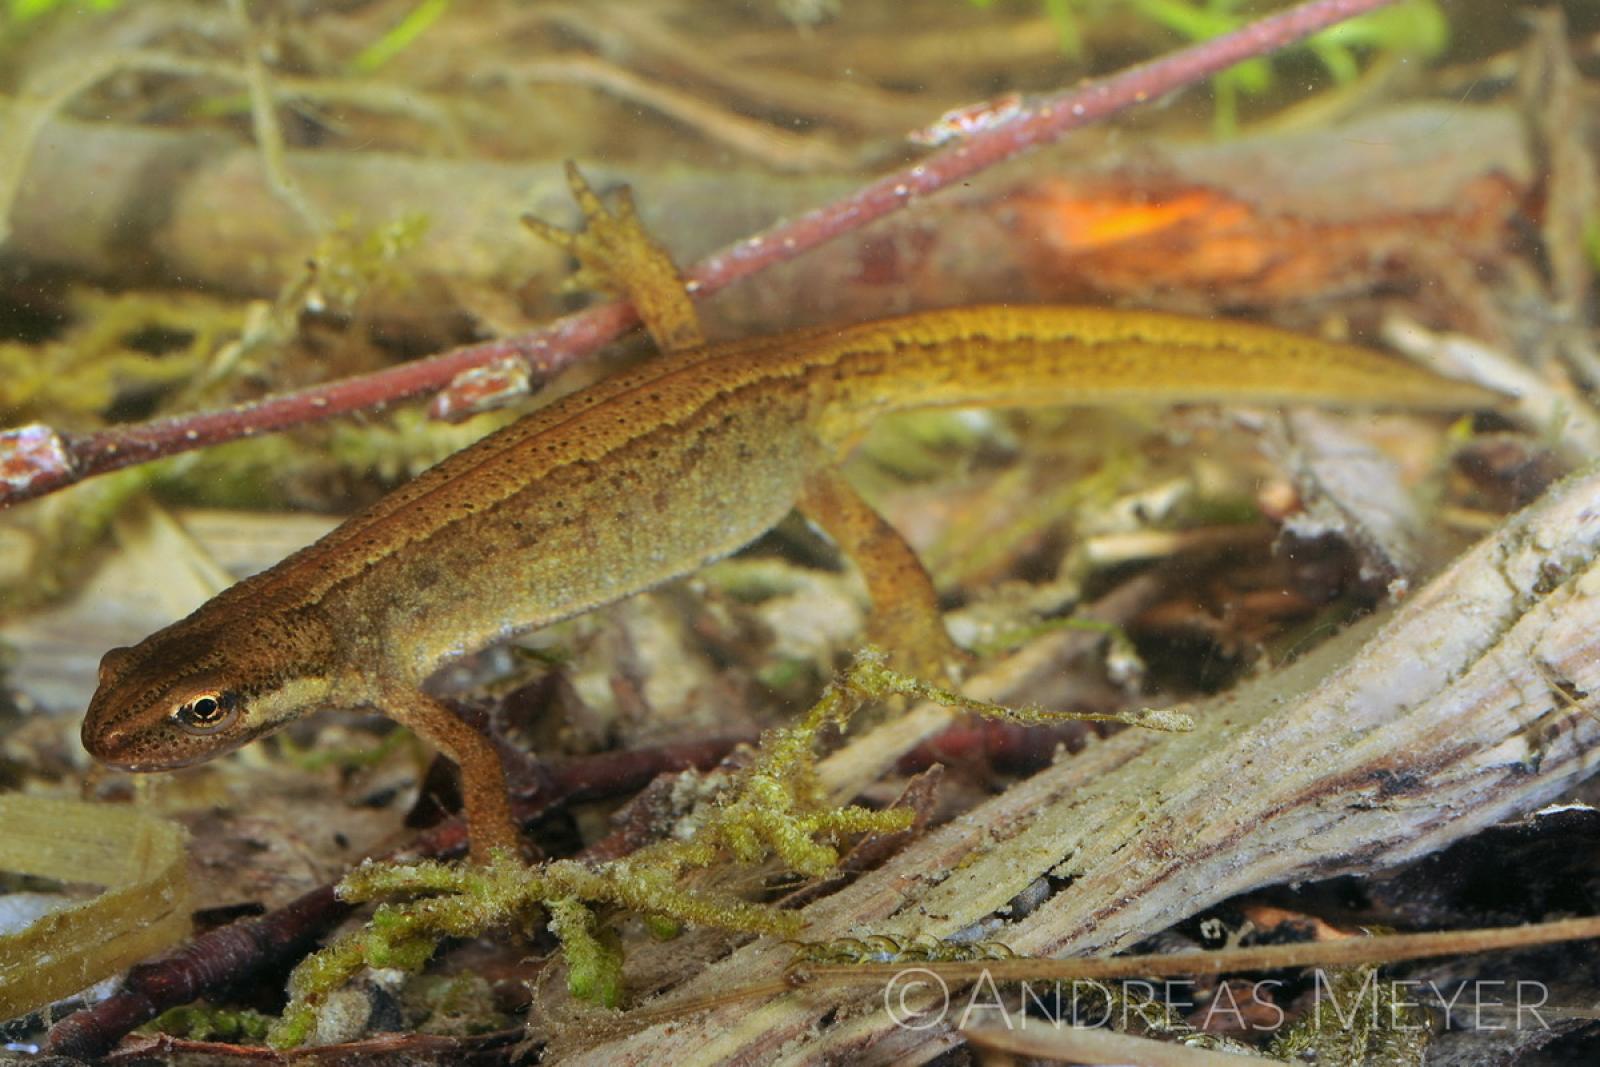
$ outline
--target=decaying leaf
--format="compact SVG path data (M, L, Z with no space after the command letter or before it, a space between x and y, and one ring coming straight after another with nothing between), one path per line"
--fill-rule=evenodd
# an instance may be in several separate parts
M0 1017L12 1018L79 991L183 940L189 933L189 888L184 853L185 833L175 825L134 809L90 804L74 800L11 794L0 796L0 869L76 884L89 883L105 887L98 896L50 911L19 932L0 936Z

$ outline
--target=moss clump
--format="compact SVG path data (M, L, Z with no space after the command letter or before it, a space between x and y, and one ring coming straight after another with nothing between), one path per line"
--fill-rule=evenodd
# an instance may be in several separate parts
M1377 967L1368 966L1319 972L1317 1005L1274 1041L1270 1055L1291 1061L1330 1064L1379 1064L1385 1067L1421 1067L1431 1035L1426 1012L1417 1004L1397 996L1396 984L1380 980Z
M274 1021L271 1017L255 1011L216 1008L204 1005L191 1005L168 1010L141 1028L141 1032L166 1034L198 1041L215 1041L250 1044L261 1044L265 1039L269 1028Z
M532 932L542 920L560 941L569 969L569 987L574 995L611 1006L622 1002L623 992L621 943L599 909L616 908L643 916L663 933L679 923L784 937L797 935L803 920L796 913L702 889L685 889L688 873L729 862L748 868L775 860L799 874L820 878L838 869L840 841L852 835L903 831L914 821L910 809L875 810L830 802L818 777L815 759L819 737L829 728L843 728L861 703L899 694L1026 723L1078 717L978 702L887 669L882 654L867 652L830 687L798 723L766 732L751 765L736 773L726 790L707 805L688 834L646 847L622 859L591 865L563 859L530 866L503 852L485 866L367 863L346 877L338 890L350 902L402 897L381 904L366 927L305 960L289 979L290 1003L268 1039L280 1049L301 1044L315 1031L319 1009L331 994L366 966L421 970L443 937L474 937L496 927ZM1183 720L1137 711L1118 720L1185 729Z

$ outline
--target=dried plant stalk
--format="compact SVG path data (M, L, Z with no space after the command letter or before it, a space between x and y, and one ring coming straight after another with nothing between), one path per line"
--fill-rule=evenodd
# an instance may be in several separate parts
M189 933L189 889L184 851L185 834L178 826L139 811L58 798L0 795L0 868L39 877L105 886L104 893L45 915L20 932L0 937L0 1018L12 1018L79 991L183 940Z
M806 909L808 941L871 932L944 936L992 915L1043 873L1073 880L1020 922L985 933L1025 955L1056 956L1115 951L1230 896L1261 886L1389 866L1428 853L1497 820L1544 804L1596 769L1600 727L1588 694L1600 691L1600 470L1566 481L1474 549L1398 609L1354 627L1289 665L1195 711L1200 727L1191 734L1122 733L1023 783L936 832L855 885ZM960 1042L952 1017L922 1030L897 1026L884 1010L884 990L871 990L854 1011L836 1012L845 994L816 988L759 1005L732 1005L584 1051L599 1063L644 1063L693 1049L700 1062L818 1062L862 1055L920 1061ZM679 991L686 997L708 996L772 978L784 955L760 942L709 968ZM881 761L875 757L835 764L865 769ZM832 1011L839 1019L818 1035L822 1017Z

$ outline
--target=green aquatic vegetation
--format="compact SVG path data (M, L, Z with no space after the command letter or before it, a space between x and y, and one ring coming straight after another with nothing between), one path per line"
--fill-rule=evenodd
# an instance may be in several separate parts
M1373 1064L1388 1067L1421 1067L1432 1032L1426 1012L1414 1001L1406 999L1406 994L1415 995L1415 983L1396 983L1381 979L1377 966L1363 966L1318 973L1316 1005L1273 1042L1270 1055L1286 1060L1330 1064Z
M512 409L503 409L479 414L454 424L429 418L423 409L412 407L399 409L382 421L364 425L342 422L331 425L324 447L326 456L339 470L373 475L387 483L397 483L408 479L515 420L522 412Z
M430 219L423 213L407 213L373 229L360 229L348 218L337 221L318 242L311 256L310 292L305 294L307 303L345 313L354 309L358 301L369 292L380 289L403 294L414 284L413 265L407 261L408 254L419 246L430 225Z
M7 19L18 24L26 23L58 10L100 12L114 10L122 4L120 0L40 0L6 0L4 12Z
M751 866L776 857L793 870L815 875L829 873L838 863L837 841L850 833L902 831L913 818L909 810L879 811L827 802L816 776L813 750L824 727L842 724L862 701L880 690L879 661L869 658L828 691L798 724L768 731L756 759L707 810L688 837L663 841L616 861L590 866L572 861L554 861L531 867L502 852L486 867L422 863L407 865L366 864L341 882L340 895L356 902L405 894L413 899L380 905L367 927L303 962L289 981L291 1000L270 1040L280 1048L301 1044L315 1028L318 1007L327 996L366 966L420 970L442 936L475 936L495 926L529 931L542 915L562 945L574 995L612 1006L623 997L621 941L602 922L596 906L616 906L659 920L786 936L798 933L799 915L707 891L682 887L686 872L711 867L727 857Z
M981 659L993 657L1018 648L1045 634L1066 630L1102 634L1115 654L1135 658L1137 654L1131 638L1123 628L1113 623L1089 618L1059 617L1020 623L1013 628L999 632L972 647L969 651Z
M1299 48L1309 50L1339 85L1349 83L1361 70L1355 52L1362 49L1427 57L1440 53L1449 41L1449 23L1435 0L1406 0L1398 5L1341 23L1308 39ZM1080 58L1084 52L1085 24L1127 10L1188 42L1204 41L1237 29L1262 13L1260 5L1247 0L1040 0L1068 54ZM1275 85L1271 61L1261 57L1237 65L1211 79L1215 98L1214 127L1220 135L1237 129L1239 97L1266 93ZM968 0L978 7L991 7L996 0Z
M45 342L0 342L0 422L10 425L36 420L69 427L97 423L117 406L143 407L195 377L222 339L239 331L244 313L236 304L192 293L134 291L115 295L82 287L71 292L65 311L66 326Z
M448 11L451 0L422 0L392 28L361 51L352 62L353 69L360 74L371 74L413 43Z
M217 1041L233 1043L259 1044L264 1041L273 1017L248 1009L225 1009L201 1005L189 1005L168 1010L140 1028L140 1032L171 1035L197 1041Z
M356 313L358 301L378 287L401 292L412 281L403 261L428 226L421 215L404 215L371 230L338 225L317 241L304 267L272 301L241 302L188 292L135 291L113 294L85 287L70 291L57 332L41 340L0 342L0 427L39 422L67 431L217 405L235 397L235 381L267 377L266 368L298 341L306 312ZM304 500L309 489L341 484L353 474L397 482L439 461L515 417L495 412L453 425L431 422L420 410L404 409L377 423L245 438L91 480L58 497L63 503L34 510L25 526L36 550L28 566L0 572L0 602L13 609L45 602L61 594L94 558L92 551L122 507L151 487L169 501L263 509Z
M767 731L754 758L680 827L679 833L614 861L592 864L560 859L531 866L503 850L483 867L440 863L364 864L340 882L339 896L354 903L383 899L367 925L304 961L289 979L290 1001L268 1040L279 1049L300 1045L316 1031L319 1012L332 994L367 966L417 971L426 964L443 937L475 937L499 927L531 934L542 921L559 941L567 964L569 990L576 996L612 1007L624 997L622 941L608 919L616 909L642 916L655 934L666 937L680 924L794 938L804 922L799 914L696 885L693 874L735 867L752 870L775 862L798 874L820 878L838 869L841 842L855 835L900 832L911 825L915 813L905 808L878 810L837 802L827 795L817 772L816 753L821 736L844 728L861 704L899 695L923 699L1013 721L1037 722L1100 716L1064 715L979 702L888 669L880 653L867 652L794 724ZM1188 727L1184 717L1137 711L1116 719L1169 730Z
M971 462L965 458L984 448L1010 451L1016 448L1016 436L1002 419L989 412L929 410L895 414L876 420L853 457L856 467L867 465L889 476L892 481L927 480L948 475L953 464Z
M191 292L147 291L108 293L85 287L72 290L61 315L64 325L42 341L0 341L0 424L42 421L69 428L221 399L208 395L254 361L295 341L306 310L350 313L362 297L377 289L403 293L412 282L405 255L416 247L428 225L424 216L411 214L369 230L337 225L313 246L304 270L287 284L273 303L246 304Z

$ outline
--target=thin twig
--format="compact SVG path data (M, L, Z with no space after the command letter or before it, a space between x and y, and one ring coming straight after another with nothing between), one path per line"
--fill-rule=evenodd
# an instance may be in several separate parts
M1600 917L1588 917L1525 925L1325 940L1216 950L1121 956L1088 956L1063 959L1021 958L964 962L934 961L800 965L788 968L783 975L714 995L630 1012L626 1022L635 1026L679 1019L728 1004L769 998L799 989L895 983L911 972L932 975L946 988L976 982L1086 982L1233 974L1310 967L1349 967L1512 950L1600 937Z
M573 4L542 7L528 14L559 26L563 32L583 39L601 54L617 54L615 44L625 40L627 50L657 70L664 70L677 78L706 85L748 105L822 119L826 124L851 128L895 129L924 120L928 104L912 93L881 88L859 79L835 79L815 74L797 73L770 62L720 58L716 51L721 42L679 33L655 10L642 6L619 5L603 7ZM1059 53L1059 39L1052 34L1048 41ZM949 41L948 31L940 30L941 40Z
M1240 61L1268 54L1334 24L1391 4L1395 0L1311 0L1225 35L1076 88L1028 101L1010 121L986 128L916 164L875 180L851 195L731 245L701 261L685 274L690 292L698 299L866 224L1029 149L1052 142L1068 132L1202 80ZM80 435L55 435L60 451L47 464L35 465L12 455L13 434L53 433L36 425L0 434L0 507L52 492L88 477L185 451L411 398L442 388L462 372L511 357L524 360L537 375L547 377L575 363L637 324L637 314L627 305L607 302L522 335L460 347L432 358L211 412L172 417Z
M1600 917L1584 917L1527 925L1362 937L1217 950L1115 957L1081 957L1069 959L1015 959L951 963L920 963L948 982L1101 980L1231 974L1315 966L1349 967L1526 948L1570 941L1600 938ZM905 971L905 963L815 964L790 972L794 985L854 984L891 979Z
M52 66L36 77L10 103L8 124L0 126L0 211L0 247L5 244L11 233L10 217L39 138L48 120L64 110L74 98L119 69L119 62L113 54L75 56L73 61Z
M308 200L289 172L285 156L285 142L278 116L269 74L261 55L262 44L246 9L244 0L229 0L228 7L239 26L246 76L245 81L251 109L252 125L268 187L298 215L313 234L324 230L325 223L320 213Z
M586 86L640 105L689 126L703 136L773 168L788 172L817 172L847 168L855 164L851 154L820 136L795 132L749 118L678 89L641 76L598 57L577 54L525 61L505 68L505 76L514 81Z

